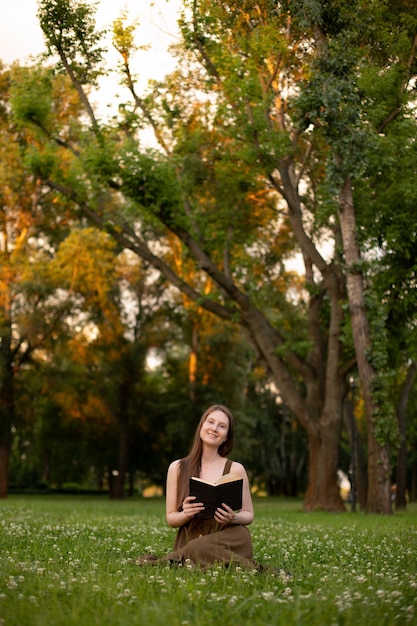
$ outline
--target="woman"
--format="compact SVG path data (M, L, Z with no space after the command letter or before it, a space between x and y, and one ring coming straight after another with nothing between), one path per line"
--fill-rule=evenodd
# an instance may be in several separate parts
M176 563L189 563L203 567L218 562L228 565L232 563L247 567L258 567L252 560L252 545L251 536L247 526L253 521L254 515L248 477L245 468L239 463L225 459L233 448L234 430L233 417L229 409L222 405L213 405L207 409L202 416L196 431L190 453L184 458L172 462L168 469L166 497L166 518L169 525L178 529L173 551L161 559L142 557L137 563L161 561ZM189 494L189 479L193 476L215 483L222 475L229 472L235 474L243 479L242 508L236 513L226 504L217 509L212 519L203 519L198 514L204 510L204 505Z

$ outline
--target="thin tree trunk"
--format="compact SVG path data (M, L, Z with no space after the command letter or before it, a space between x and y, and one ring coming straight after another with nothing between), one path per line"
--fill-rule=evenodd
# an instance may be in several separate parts
M114 485L112 497L116 499L124 499L125 495L125 483L128 466L128 427L127 418L124 413L118 420L119 426L119 446L118 469L118 473Z
M131 375L133 370L133 365L130 364L130 358L126 362L122 362L126 369L123 373L124 378L119 389L119 413L118 418L119 440L118 473L115 483L113 497L117 499L124 499L125 495L125 487L126 477L129 465L129 404L131 395L132 383ZM132 371L130 371L129 367L132 367Z
M125 495L125 489L126 477L129 466L129 406L132 389L132 372L135 370L133 364L127 355L126 360L122 360L121 366L122 370L121 374L123 377L118 391L119 395L118 425L119 443L118 466L118 473L115 482L112 497L116 499L124 499Z
M11 448L12 436L12 426L14 419L15 406L14 401L14 376L12 362L11 337L12 337L11 322L8 312L10 310L8 301L6 307L2 307L1 313L4 320L3 327L1 328L0 355L0 499L6 498L8 493L9 469L9 460Z
M349 435L350 444L353 451L353 466L351 469L354 474L355 478L353 487L356 491L357 501L361 510L366 510L367 494L367 481L366 462L362 443L354 415L354 399L346 397L344 404L344 420L346 429Z
M390 464L387 444L381 444L378 440L376 434L375 412L376 407L373 398L372 387L376 377L375 371L368 359L371 343L369 327L365 304L363 277L359 269L361 259L356 237L356 223L350 178L347 177L341 190L339 202L339 218L341 227L345 259L348 270L347 275L347 287L354 345L362 393L364 400L367 421L368 437L368 481L367 512L383 513L387 514L392 512L390 496Z
M198 354L199 342L199 328L198 324L194 322L192 326L191 344L191 348L189 358L189 394L191 402L195 402L196 398L196 393L195 393L197 377Z
M395 507L397 510L406 509L407 467L407 449L406 426L406 411L408 400L416 372L417 368L417 362L412 362L408 368L406 378L402 387L399 401L397 409L397 413L400 441L397 458L396 494Z
M0 498L3 499L7 498L8 492L8 471L9 457L10 447L8 442L4 437L0 442Z

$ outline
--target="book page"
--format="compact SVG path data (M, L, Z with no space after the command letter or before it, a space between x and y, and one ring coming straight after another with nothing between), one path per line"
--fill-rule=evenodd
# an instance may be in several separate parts
M230 482L237 480L239 480L241 477L235 474L231 473L228 473L224 475L214 484L222 484Z
M192 477L193 479L194 480L210 485L214 486L220 484L222 484L235 481L240 479L241 478L237 475L232 473L227 473L219 478L216 482L211 482L198 477Z

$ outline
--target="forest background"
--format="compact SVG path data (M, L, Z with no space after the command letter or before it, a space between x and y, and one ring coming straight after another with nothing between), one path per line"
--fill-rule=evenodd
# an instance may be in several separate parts
M10 488L79 486L104 489L118 499L148 484L163 484L168 461L185 453L199 416L210 403L227 403L237 417L236 457L246 464L254 485L269 494L303 495L305 509L344 510L336 471L341 468L349 474L362 510L391 513L392 483L396 484L396 507L404 507L408 497L415 498L416 452L416 132L417 8L410 1L298 2L184 2L179 41L171 50L178 63L172 72L140 89L132 63L142 44L125 13L112 24L113 46L120 56L116 67L106 67L105 32L96 28L94 4L72 0L40 0L38 16L49 54L33 63L0 68L0 202L0 495L5 498ZM97 105L97 88L116 73L124 90L111 96L112 116L103 116L103 101Z

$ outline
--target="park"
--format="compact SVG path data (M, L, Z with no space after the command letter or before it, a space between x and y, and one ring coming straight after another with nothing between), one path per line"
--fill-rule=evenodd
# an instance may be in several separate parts
M417 8L407 0L273 1L186 0L182 2L166 75L141 79L152 44L138 14L123 9L111 24L97 25L97 4L80 0L38 0L36 19L45 42L42 54L0 68L0 626L48 624L218 624L359 625L416 624L417 406L417 140ZM198 419L211 406L221 405L215 432L200 434L203 451L193 457L196 478L220 466L223 444L243 479L246 508L226 511L229 523L251 533L255 557L264 571L223 563L204 569L194 564L139 566L134 561L145 552L161 555L171 550L175 534L165 520L165 496L171 507L168 517L187 525L195 511L185 495L186 475L174 498L168 488L169 466L188 455Z

